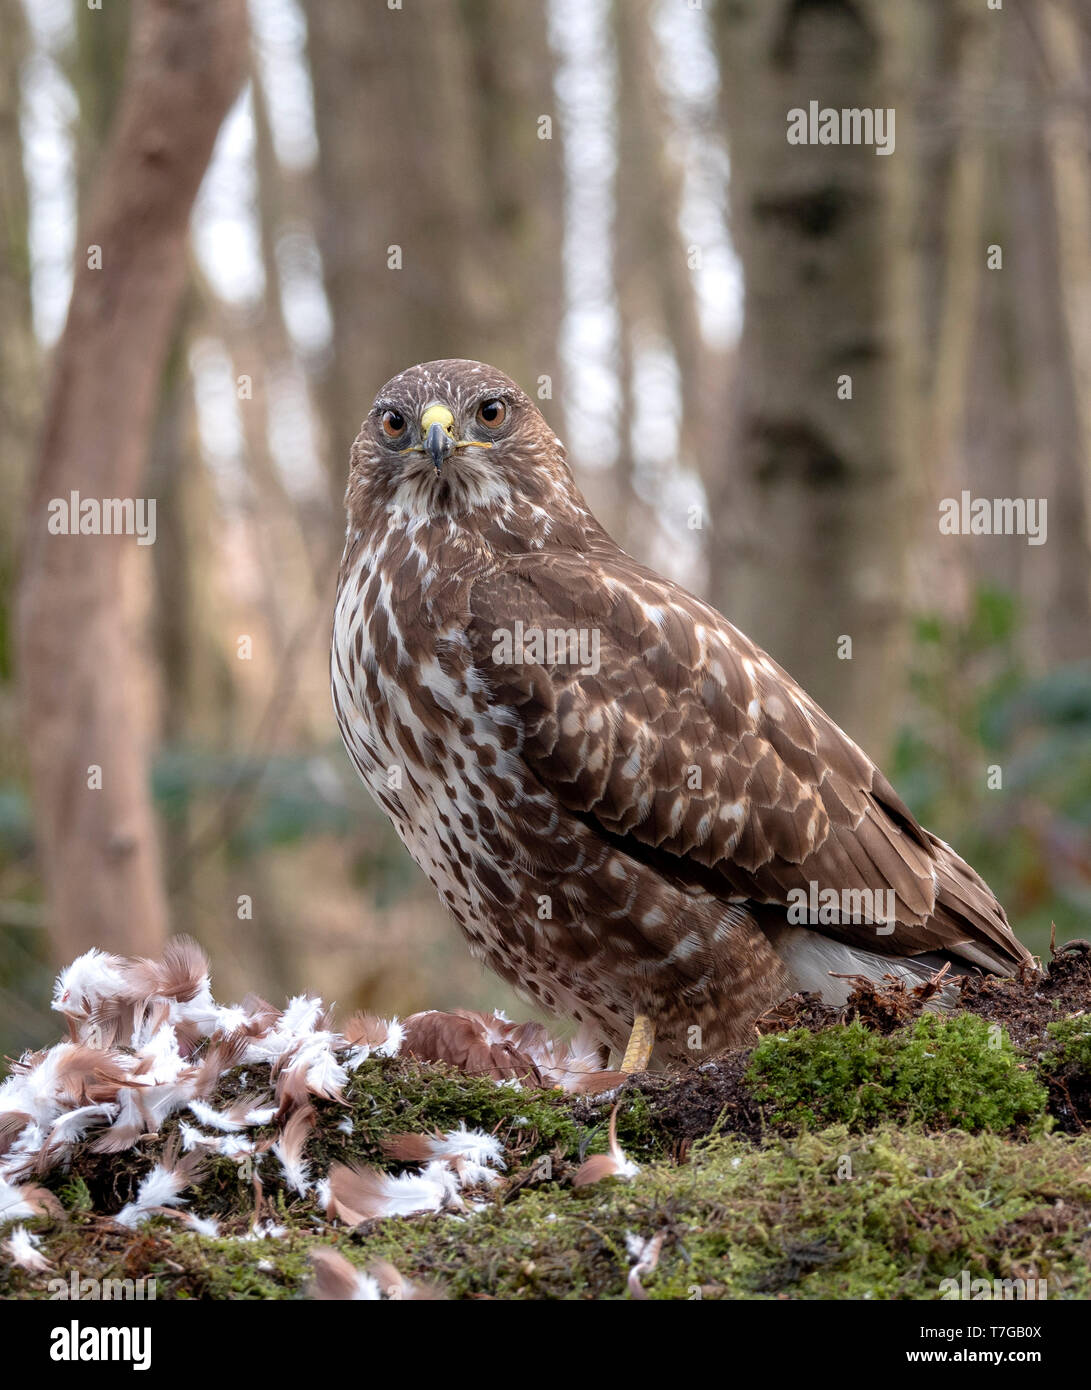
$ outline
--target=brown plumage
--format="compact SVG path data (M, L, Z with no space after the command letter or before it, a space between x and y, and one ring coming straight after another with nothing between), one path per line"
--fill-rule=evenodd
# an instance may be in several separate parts
M319 1246L308 1253L315 1272L309 1293L313 1299L325 1301L378 1301L384 1298L399 1301L425 1301L442 1300L445 1296L436 1286L407 1280L390 1262L378 1261L371 1264L366 1272L360 1270L337 1251Z
M572 1094L593 1094L613 1088L625 1079L621 1074L600 1069L602 1060L595 1048L583 1048L578 1037L570 1046L557 1042L540 1023L528 1022L516 1024L496 1015L467 1010L447 1012L429 1011L409 1016L403 1022L405 1051L417 1060L448 1065L470 1074L490 1076L495 1079L515 1079L530 1087L550 1088L559 1087Z
M475 1011L457 1010L449 1013L432 1011L409 1016L404 1022L406 1052L421 1061L445 1063L469 1074L485 1075L498 1079L517 1079L535 1087L542 1084L541 1073L530 1051L522 1045L524 1030L542 1030L535 1024L516 1025Z
M874 764L773 660L707 604L625 555L591 515L566 466L563 449L530 399L502 373L481 364L452 359L411 368L384 386L354 445L347 496L348 528L335 615L331 669L334 705L346 745L364 780L462 928L474 953L546 1010L580 1020L593 1040L621 1047L638 1015L652 1020L659 1058L694 1061L750 1039L755 1018L794 989L815 989L836 1002L845 991L835 974L895 975L917 984L945 963L1005 974L1029 959L987 885L946 845L921 827ZM836 894L838 907L812 911L821 894Z

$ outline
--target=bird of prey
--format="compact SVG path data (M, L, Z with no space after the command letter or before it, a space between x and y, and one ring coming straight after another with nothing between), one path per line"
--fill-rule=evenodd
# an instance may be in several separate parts
M353 445L346 500L348 523L334 618L331 663L332 698L345 745L371 793L466 935L471 952L547 1012L579 1021L583 1038L624 1053L623 1070L695 1061L753 1040L755 1019L796 990L819 991L827 1002L844 1002L848 975L922 983L943 969L1009 974L1029 960L989 887L948 845L921 827L878 768L781 667L713 608L621 551L591 513L566 464L564 448L529 397L501 371L471 360L439 360L409 368L382 388Z

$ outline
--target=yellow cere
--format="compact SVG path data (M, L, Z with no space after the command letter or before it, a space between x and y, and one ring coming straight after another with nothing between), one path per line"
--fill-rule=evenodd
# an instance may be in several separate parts
M454 418L452 412L445 406L437 402L427 407L421 418L421 434L425 439L431 426L436 423L440 424L445 433L453 437Z

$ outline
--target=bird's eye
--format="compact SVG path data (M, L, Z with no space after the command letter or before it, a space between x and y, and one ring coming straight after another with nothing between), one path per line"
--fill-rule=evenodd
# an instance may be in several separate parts
M388 438L395 439L399 438L405 433L406 423L404 416L396 410L391 409L384 412L382 418L382 427Z
M477 419L489 429L497 429L503 422L506 417L506 407L503 401L498 399L489 399L482 403L477 412Z

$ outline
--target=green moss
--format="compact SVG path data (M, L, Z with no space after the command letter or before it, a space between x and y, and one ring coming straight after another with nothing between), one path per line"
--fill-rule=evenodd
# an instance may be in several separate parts
M607 1181L582 1190L546 1183L509 1202L495 1201L464 1221L428 1216L376 1223L357 1234L335 1236L341 1251L361 1267L386 1258L408 1277L437 1283L453 1297L489 1296L502 1299L613 1299L627 1297L627 1236L665 1235L658 1268L644 1283L653 1298L939 1298L940 1280L969 1270L972 1277L1004 1278L1028 1272L1049 1279L1051 1296L1087 1298L1091 1285L1081 1233L1091 1212L1091 1188L1086 1181L1091 1142L1051 1136L1017 1146L991 1135L925 1135L885 1127L862 1139L843 1126L791 1142L772 1140L759 1147L728 1138L698 1143L688 1164L650 1164L633 1182ZM273 1263L257 1296L291 1293L307 1281L306 1251L314 1238L297 1236L241 1249ZM213 1296L246 1296L253 1276L237 1243L210 1283ZM1057 1234L1057 1203L1065 1213L1064 1230Z
M563 1180L522 1190L510 1201L502 1194L463 1218L428 1215L374 1222L353 1233L320 1220L309 1201L285 1204L286 1235L278 1240L203 1239L159 1218L134 1233L82 1216L64 1222L37 1224L61 1275L74 1263L84 1277L156 1277L156 1298L284 1299L304 1296L310 1275L309 1249L334 1246L361 1269L386 1258L410 1279L435 1283L454 1298L613 1300L628 1297L628 1237L664 1236L658 1266L642 1283L654 1299L741 1299L782 1297L816 1299L938 1299L945 1278L1045 1278L1050 1298L1091 1298L1085 1234L1091 1215L1091 1139L1050 1134L1017 1142L987 1133L937 1133L882 1125L862 1136L844 1125L755 1145L729 1137L697 1142L687 1163L652 1162L631 1182L610 1180L576 1190ZM16 1271L0 1271L0 1294L8 1298L46 1297L44 1279Z
M929 1015L889 1036L875 1035L857 1019L848 1025L814 1032L801 1028L763 1039L752 1053L746 1077L760 1102L770 1107L773 1121L809 1125L845 1123L859 1129L884 1117L919 1122L934 1127L1005 1131L1019 1126L1040 1127L1048 1094L1021 1062L1004 1030L969 1013L945 1020Z
M532 1166L547 1157L564 1167L607 1149L609 1104L579 1103L560 1091L521 1088L438 1066L421 1067L412 1062L371 1059L356 1070L345 1093L346 1107L321 1106L318 1127L308 1143L308 1153L317 1171L325 1171L331 1162L365 1163L396 1170L405 1166L385 1156L382 1142L394 1134L453 1130L461 1124L497 1135L509 1158L509 1170ZM627 1096L618 1116L619 1140L638 1161L664 1153L671 1139L655 1123L644 1096ZM341 1127L349 1120L350 1132Z
M832 1028L816 1033L802 1027L764 1038L752 1052L746 1078L761 1103L771 1107L773 1121L789 1120L814 1127L823 1122L862 1123L877 1118L890 1109L890 1048L886 1039L869 1031L857 1020L844 1027Z
M372 1059L353 1073L343 1104L320 1101L306 1155L316 1176L338 1161L404 1168L384 1154L383 1141L396 1133L452 1129L462 1123L496 1134L508 1164L502 1183L481 1193L465 1213L380 1220L353 1231L329 1222L314 1200L286 1190L273 1157L261 1160L263 1214L285 1228L283 1237L249 1240L257 1192L245 1164L212 1158L190 1199L190 1210L220 1219L221 1236L202 1239L174 1219L156 1218L132 1232L100 1219L127 1200L179 1120L168 1121L158 1144L119 1157L77 1152L71 1172L49 1178L67 1210L30 1222L60 1277L156 1278L158 1299L278 1299L306 1297L312 1248L334 1247L362 1268L386 1258L410 1279L437 1284L452 1298L616 1299L628 1297L629 1237L664 1236L658 1268L643 1281L653 1298L937 1298L944 1277L1048 1278L1050 1297L1091 1297L1085 1233L1091 1220L1091 1137L1044 1133L1044 1090L1000 1029L970 1014L946 1020L927 1017L887 1037L860 1024L765 1037L753 1051L744 1084L739 1057L719 1070L672 1078L648 1092L626 1087L618 1103L618 1136L642 1170L632 1182L609 1179L578 1190L570 1183L579 1161L605 1148L612 1101L527 1090L408 1061ZM47 1298L48 1279L0 1263L0 1298ZM1078 1018L1053 1026L1058 1066L1082 1058L1088 1035ZM226 1076L213 1100L221 1106L265 1079L255 1067ZM767 1110L764 1133L754 1094Z
M90 1212L93 1207L92 1196L85 1180L78 1175L71 1177L60 1186L58 1192L59 1199L66 1210L73 1213Z
M352 1148L357 1149L362 1145L379 1156L381 1140L390 1134L409 1131L418 1132L455 1128L461 1123L495 1133L506 1145L518 1132L530 1138L530 1150L545 1152L558 1145L570 1151L579 1145L580 1129L570 1116L570 1099L559 1092L524 1089L439 1067L421 1068L411 1063L390 1064L372 1059L354 1072L347 1095L354 1127Z
M1054 1046L1042 1059L1041 1064L1046 1072L1056 1072L1070 1065L1091 1076L1091 1017L1085 1015L1053 1022L1047 1025L1047 1033Z
M907 1036L900 1035L894 1063L893 1097L908 1118L932 1125L948 1125L972 1131L983 1130L1001 1132L1024 1126L1040 1126L1049 1095L1020 1059L1004 1029L971 1014L964 1014L944 1021L928 1015L918 1020Z

